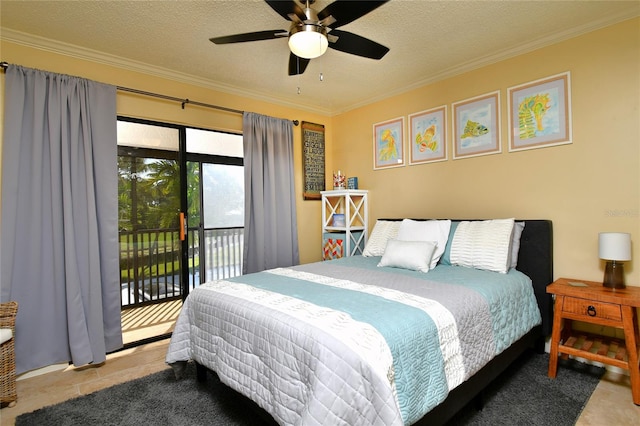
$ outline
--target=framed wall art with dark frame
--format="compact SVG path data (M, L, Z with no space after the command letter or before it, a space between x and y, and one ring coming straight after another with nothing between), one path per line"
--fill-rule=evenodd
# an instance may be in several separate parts
M446 105L434 108L409 115L409 141L408 145L409 165L413 165L420 164L443 161L447 161L447 134Z
M304 173L303 178L303 200L321 200L321 191L325 191L325 130L324 125L307 122L302 121L301 125L302 133L303 155L303 169Z
M501 153L501 147L500 128L501 124L500 113L500 90L457 102L452 104L453 126L453 159L457 159L487 155Z
M404 154L404 133L405 121L404 117L401 117L374 124L373 127L373 150L374 170L387 169L387 168L400 167L405 165Z
M570 73L566 72L509 88L507 89L509 105L508 111L509 121L509 152L515 151L526 150L572 143L571 104Z

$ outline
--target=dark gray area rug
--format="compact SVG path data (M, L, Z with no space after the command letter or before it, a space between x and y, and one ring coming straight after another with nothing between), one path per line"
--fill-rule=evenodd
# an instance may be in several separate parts
M206 383L197 383L195 376L195 367L190 363L182 380L176 380L172 370L167 370L52 406L21 415L16 420L16 426L45 425L65 426L88 425L242 425L253 426L273 423L257 414L253 403L221 384L215 375L209 375ZM479 412L472 406L467 407L449 423L455 425L573 425L604 372L602 369L571 361L562 363L556 380L547 378L548 354L527 353L520 358L486 390L483 409Z
M482 410L478 411L472 406L468 406L448 423L452 425L552 425L556 426L567 425L573 426L604 373L606 369L572 360L560 360L556 379L552 379L547 376L549 355L527 352L517 360L485 390L482 399L484 403Z

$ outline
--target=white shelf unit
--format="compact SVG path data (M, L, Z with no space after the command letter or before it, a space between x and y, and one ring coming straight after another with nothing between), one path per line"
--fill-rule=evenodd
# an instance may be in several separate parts
M332 191L321 191L322 203L323 260L345 256L361 255L367 242L368 219L368 190L330 190ZM328 238L334 243L340 241L341 250L334 251L335 247L328 246ZM335 225L336 215L344 215L344 224Z

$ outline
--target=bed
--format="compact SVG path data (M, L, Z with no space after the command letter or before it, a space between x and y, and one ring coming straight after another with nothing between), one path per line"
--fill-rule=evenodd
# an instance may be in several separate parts
M551 328L551 300L545 289L553 280L552 227L548 220L402 220L382 219L377 222L365 250L369 256L357 256L261 272L223 281L206 283L191 292L178 319L165 360L178 371L185 361L195 361L201 381L209 370L214 371L227 386L252 400L279 424L378 424L383 425L442 424L480 394L484 388L523 352L532 347L540 351ZM504 263L504 242L489 241L485 249L478 246L506 231L511 225L505 271L492 270L496 255L487 261L483 253L499 253L497 265ZM424 244L424 237L411 238L427 226L438 227L440 243ZM427 258L416 259L418 266L411 264L412 253L434 250ZM517 248L513 243L516 224L520 225ZM383 225L397 232L379 232ZM376 250L375 241L385 248Z

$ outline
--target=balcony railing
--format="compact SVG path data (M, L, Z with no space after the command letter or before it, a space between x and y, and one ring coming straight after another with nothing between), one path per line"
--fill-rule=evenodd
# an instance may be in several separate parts
M120 231L120 265L121 307L127 308L181 298L182 294L180 283L180 242L178 229L149 229L141 231ZM242 274L242 266L244 228L215 228L211 229L191 228L188 231L188 275L187 286L190 290L206 281L230 278Z

